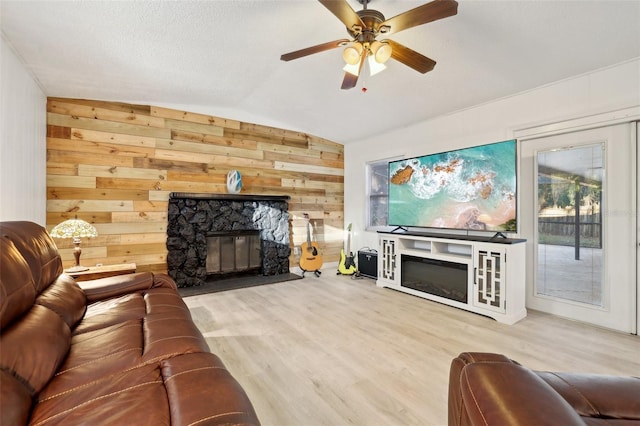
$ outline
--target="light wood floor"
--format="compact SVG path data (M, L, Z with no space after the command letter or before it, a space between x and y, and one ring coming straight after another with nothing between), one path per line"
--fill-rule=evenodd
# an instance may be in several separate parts
M447 420L447 394L449 365L452 358L465 351L501 352L532 369L640 376L640 338L565 320L537 312L530 312L527 318L512 326L504 325L485 317L388 289L376 288L374 280L337 276L332 268L324 270L321 278L310 275L301 280L184 298L212 351L220 357L248 394L263 425L445 425Z

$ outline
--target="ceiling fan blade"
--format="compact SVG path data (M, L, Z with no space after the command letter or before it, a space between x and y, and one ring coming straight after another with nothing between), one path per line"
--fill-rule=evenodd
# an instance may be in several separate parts
M348 29L352 29L355 26L359 26L364 29L365 25L358 14L353 9L345 0L319 0L322 5L323 5L339 19Z
M341 89L346 90L353 88L356 86L358 80L358 76L356 76L348 72L345 72L345 74L341 88Z
M306 48L292 52L281 55L281 60L288 61L296 59L313 54L318 53L335 48L340 47L351 40L345 39L340 39L342 40L337 40Z
M345 71L345 74L341 88L341 89L346 90L353 88L357 85L358 77L361 74L365 60L367 56L366 54L362 54L358 69L358 75L355 75Z
M433 70L436 64L436 62L429 58L403 45L392 40L384 40L391 45L392 49L391 59L392 58L423 74Z
M395 16L380 24L381 27L386 26L391 27L383 34L387 35L430 22L452 16L457 14L458 3L454 0L435 0L431 2Z

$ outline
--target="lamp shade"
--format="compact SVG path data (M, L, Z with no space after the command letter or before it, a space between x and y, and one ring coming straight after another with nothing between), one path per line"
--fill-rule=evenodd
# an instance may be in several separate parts
M92 225L85 221L77 218L77 216L73 219L68 219L57 225L48 233L55 238L73 238L74 248L75 265L71 268L65 269L65 272L71 273L84 271L90 269L80 265L81 247L80 249L81 238L85 238L96 237L98 234L96 228Z
M392 46L385 42L375 41L371 44L371 51L375 58L376 62L380 63L384 63L391 57L392 51Z
M49 233L54 238L74 238L96 237L98 234L95 227L87 222L77 218L66 220L54 227Z
M343 58L347 64L351 65L355 65L359 64L361 56L363 52L363 48L362 44L356 42L351 46L346 47L343 52Z
M355 76L358 76L359 74L360 69L359 64L354 65L350 64L346 64L343 68L343 70Z
M368 62L370 74L370 76L373 76L378 73L386 69L386 66L382 63L377 62L373 56L369 56L368 58Z

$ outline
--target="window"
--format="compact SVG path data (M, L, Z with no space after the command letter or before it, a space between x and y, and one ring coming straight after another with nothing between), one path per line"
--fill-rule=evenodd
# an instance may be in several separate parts
M367 221L366 225L367 229L375 227L382 227L387 225L388 213L388 160L379 161L368 163L366 168L367 178L367 194L368 202Z

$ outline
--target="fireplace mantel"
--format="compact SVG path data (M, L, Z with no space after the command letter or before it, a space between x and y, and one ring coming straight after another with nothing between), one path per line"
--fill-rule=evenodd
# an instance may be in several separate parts
M169 196L170 199L188 199L211 200L247 201L286 201L290 200L290 196L286 195L265 195L243 194L232 194L210 193L200 193L178 192L171 192Z

